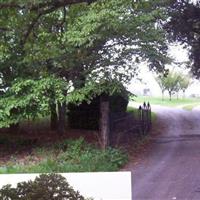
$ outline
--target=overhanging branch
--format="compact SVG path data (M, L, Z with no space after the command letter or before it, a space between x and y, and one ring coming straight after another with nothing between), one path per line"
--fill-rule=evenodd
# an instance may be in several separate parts
M48 7L55 7L59 8L60 7L74 4L83 3L90 3L95 1L97 0L50 0L52 1L48 1L36 4L28 3L24 5L25 4L16 3L15 1L7 3L0 3L0 9L7 9L11 8L18 9L24 9L26 8L30 10L31 11L36 11L47 8Z

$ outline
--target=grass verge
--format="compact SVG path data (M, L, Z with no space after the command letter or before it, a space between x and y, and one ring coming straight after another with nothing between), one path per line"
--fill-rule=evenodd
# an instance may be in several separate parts
M183 105L183 109L190 111L192 111L194 107L195 108L197 106L199 106L200 104L192 104L184 106Z
M128 161L128 157L126 153L121 150L113 148L109 148L105 150L102 150L93 145L86 143L83 138L76 140L66 140L47 147L36 148L28 160L19 162L15 160L15 158L11 159L5 166L0 167L0 174L7 173L40 173L63 172L83 172L106 171L114 171L118 170Z

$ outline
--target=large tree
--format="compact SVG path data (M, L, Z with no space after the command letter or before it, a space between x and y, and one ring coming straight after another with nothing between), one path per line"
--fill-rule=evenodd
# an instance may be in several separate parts
M12 187L11 185L6 185L1 188L0 189L0 199L5 200L11 199L12 200L37 200L35 199L42 200L59 200L57 199L64 200L70 199L73 200L83 200L87 199L82 196L79 192L73 189L64 177L59 174L41 174L40 176L35 178L35 180L31 180L18 183L16 187Z
M35 117L40 113L47 115L50 110L51 112L53 121L56 121L56 104L59 109L59 120L63 126L66 104L69 102L78 103L84 100L89 100L95 95L105 92L111 93L121 89L120 84L116 84L117 82L126 83L134 76L137 71L137 63L146 60L151 68L162 72L164 64L169 60L166 57L167 46L165 40L165 35L159 23L165 19L165 10L162 6L162 1L139 1L133 2L130 0L111 0L109 1L101 0L93 2L79 3L86 1L45 1L42 3L38 0L33 3L26 1L15 1L15 3L7 3L3 0L0 5L0 28L1 32L0 57L0 90L4 93L0 101L0 127L6 127L13 123L17 123L28 116ZM74 5L68 5L74 3L78 3ZM109 86L106 83L111 82Z
M169 15L169 19L167 22L165 27L168 31L170 40L180 42L190 49L189 50L191 64L188 66L192 68L191 69L192 73L198 78L200 77L200 54L199 56L200 48L200 4L199 0L195 1L187 0L169 0L170 4L169 9L168 7Z

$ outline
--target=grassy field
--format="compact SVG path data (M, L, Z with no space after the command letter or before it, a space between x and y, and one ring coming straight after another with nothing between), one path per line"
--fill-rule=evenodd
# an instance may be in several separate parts
M161 97L160 97L140 96L138 96L135 98L135 102L143 104L141 103L145 102L149 102L152 105L160 105L172 107L188 105L186 106L195 106L193 105L197 106L199 104L200 106L200 99L194 98L183 98L185 99L181 98L177 99L178 98L172 98L171 102L168 97L165 97L163 101Z

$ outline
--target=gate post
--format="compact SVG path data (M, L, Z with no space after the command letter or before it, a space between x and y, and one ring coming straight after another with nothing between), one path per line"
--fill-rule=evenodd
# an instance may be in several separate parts
M109 98L106 96L101 96L100 99L100 128L101 142L102 148L105 149L107 148L109 144L110 128L109 111L110 113Z

